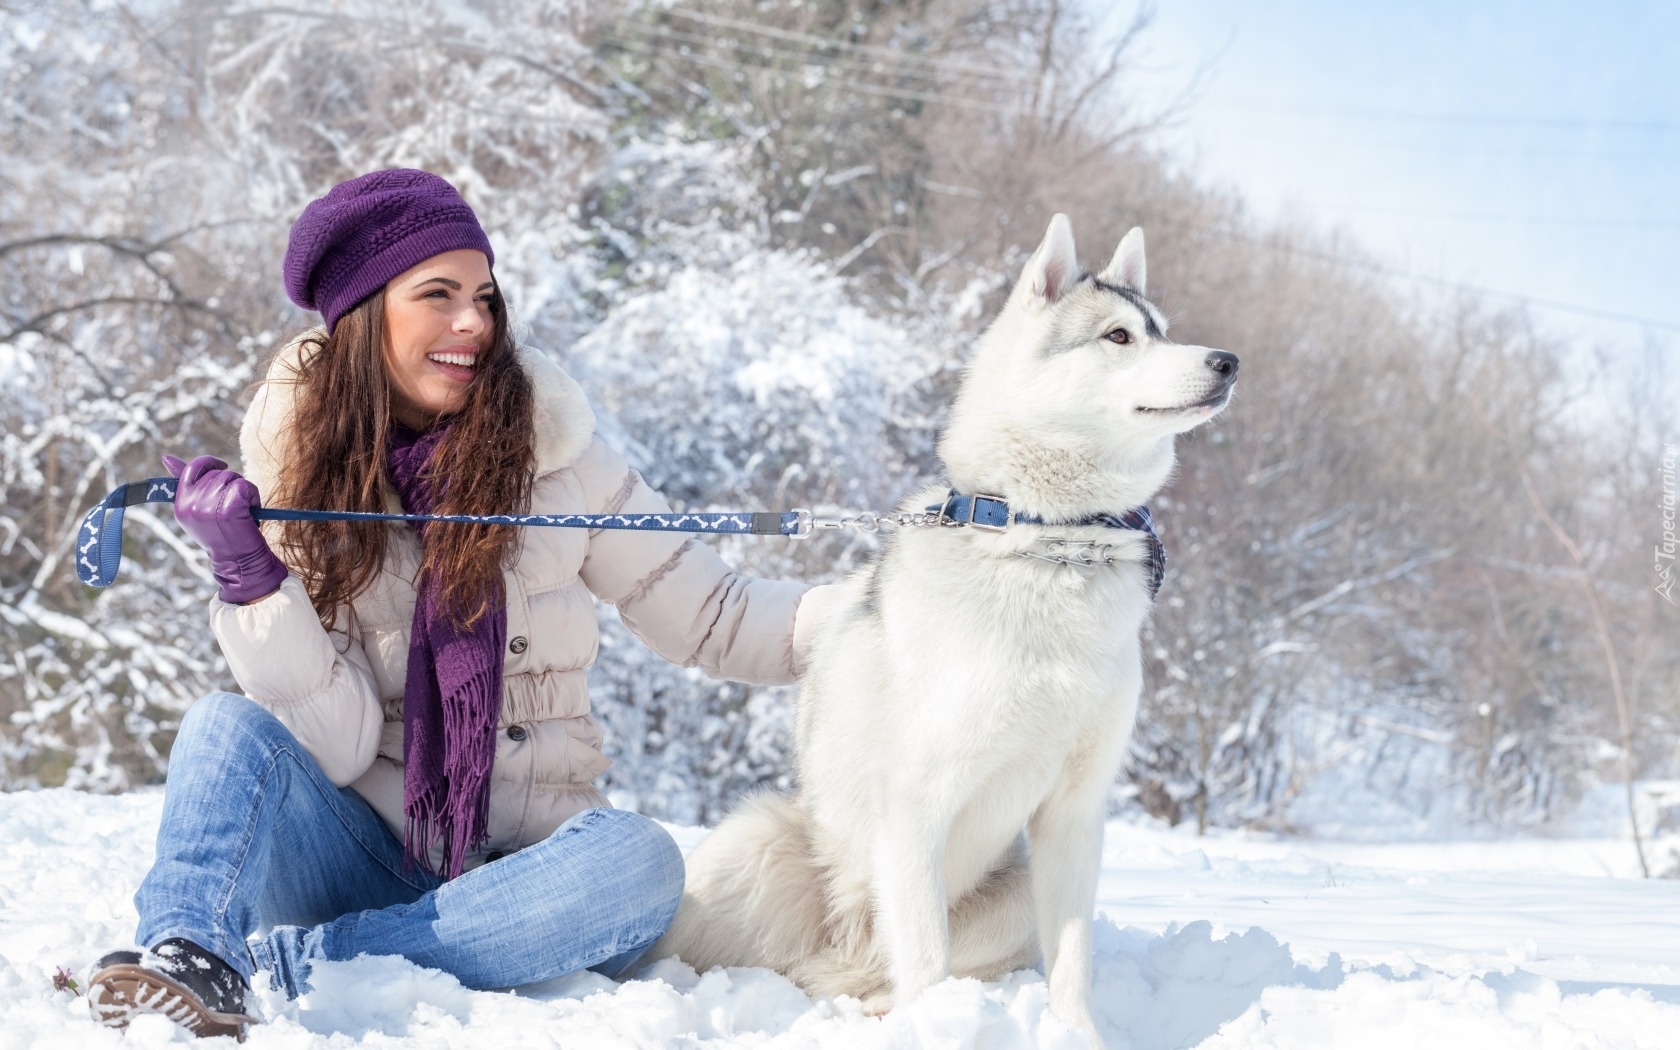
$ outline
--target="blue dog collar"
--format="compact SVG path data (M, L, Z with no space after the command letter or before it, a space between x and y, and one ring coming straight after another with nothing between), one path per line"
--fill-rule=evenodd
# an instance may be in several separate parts
M1156 531L1152 515L1147 506L1134 507L1118 514L1104 513L1074 520L1051 522L1035 515L1011 512L1007 501L1001 497L978 494L962 494L952 489L943 503L927 506L926 511L937 512L939 524L973 527L990 531L1002 531L1012 524L1075 526L1098 526L1142 532L1145 536L1149 552L1148 562L1150 594L1153 602L1164 580L1166 559L1164 547Z

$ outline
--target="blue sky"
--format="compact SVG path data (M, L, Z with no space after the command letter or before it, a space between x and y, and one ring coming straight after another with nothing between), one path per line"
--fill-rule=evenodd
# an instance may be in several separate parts
M1205 181L1237 188L1265 216L1304 219L1321 228L1342 228L1394 270L1525 296L1539 324L1576 345L1583 363L1600 347L1630 371L1653 356L1662 360L1677 435L1680 423L1680 3L1443 2L1365 3L1289 0L1263 4L1231 0L1160 0L1135 83L1156 98L1182 87L1200 66L1210 70L1170 145ZM1590 315L1545 304L1563 304L1649 323Z

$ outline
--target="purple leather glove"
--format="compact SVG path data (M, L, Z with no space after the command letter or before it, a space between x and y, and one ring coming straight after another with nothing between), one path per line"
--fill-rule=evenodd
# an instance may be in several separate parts
M166 454L162 463L178 481L174 510L177 521L209 554L212 571L219 585L219 595L225 602L248 603L276 591L287 576L287 570L268 546L250 512L261 504L256 486L236 472L230 471L224 461L209 455L198 456L189 464Z

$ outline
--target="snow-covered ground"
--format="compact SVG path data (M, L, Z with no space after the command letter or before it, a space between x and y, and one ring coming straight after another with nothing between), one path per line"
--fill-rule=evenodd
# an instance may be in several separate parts
M1098 1018L1114 1048L1554 1047L1680 1047L1680 881L1638 881L1631 846L1608 839L1528 840L1451 844L1359 845L1220 835L1206 838L1117 822L1109 825L1098 908L1094 989ZM813 1001L770 971L742 970L699 975L672 961L623 986L589 974L514 993L469 992L447 976L391 958L366 958L329 967L319 991L296 1003L264 999L269 1022L250 1032L251 1048L377 1047L910 1047L1064 1048L1079 1042L1047 1012L1044 981L1025 971L993 984L951 980L884 1018L866 1017L854 1001ZM51 976L62 965L83 976L90 961L133 934L131 895L149 861L162 796L157 790L99 797L58 790L0 796L0 1048L123 1046L124 1036L93 1025L75 994L53 991ZM150 1017L129 1029L127 1046L155 1046L187 1038L167 1022ZM687 849L704 836L699 829L673 829Z

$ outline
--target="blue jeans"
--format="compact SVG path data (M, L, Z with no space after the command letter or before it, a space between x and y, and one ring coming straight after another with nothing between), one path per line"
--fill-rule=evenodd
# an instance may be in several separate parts
M213 693L189 708L171 754L156 860L134 898L140 917L137 943L151 948L166 938L184 937L218 956L248 979L258 968L270 971L274 985L292 998L308 990L312 962L350 959L360 954L395 955L451 973L468 988L513 988L589 968L614 978L626 971L669 925L681 896L684 870L679 848L656 822L636 814L605 808L585 810L540 842L446 881L404 864L402 844L357 792L335 787L289 731L259 704L236 694Z

